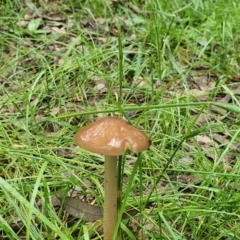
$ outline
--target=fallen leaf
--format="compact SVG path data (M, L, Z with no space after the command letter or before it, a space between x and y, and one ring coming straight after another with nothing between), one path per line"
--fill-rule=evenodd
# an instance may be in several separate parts
M99 206L95 206L76 198L66 197L64 204L64 207L67 212L71 215L77 218L79 218L85 221L89 222L93 222L98 220L102 218L103 217L103 213L101 208Z
M71 197L66 197L65 200L64 204L64 208L67 212L69 214L75 217L83 220L87 222L93 222L103 218L103 212L101 208L99 206L95 206L89 203L85 202L80 199ZM129 216L133 216L140 212L139 211L139 210L134 208L129 210L123 214L123 218L128 218ZM149 202L146 207L147 207L151 204Z
M193 161L192 157L188 156L185 156L179 159L179 161L180 165L187 166L192 164L193 162Z
M99 83L94 87L96 90L100 90L99 91L105 88L105 84L103 83Z
M200 135L196 136L196 138L197 142L201 145L205 145L206 144L210 146L211 144L212 146L213 141L207 136L203 136Z
M64 27L58 28L60 27L51 27L51 30L54 32L62 34L66 33L66 31Z

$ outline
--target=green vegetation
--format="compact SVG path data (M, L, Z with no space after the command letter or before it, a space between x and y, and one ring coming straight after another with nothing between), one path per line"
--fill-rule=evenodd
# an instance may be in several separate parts
M78 148L72 139L78 129L101 117L109 115L123 117L143 130L153 140L150 149L137 156L130 153L120 159L125 168L118 171L122 174L122 200L118 224L120 239L172 239L176 240L219 239L240 239L240 160L239 156L240 136L240 40L239 21L240 2L227 0L182 0L164 1L150 0L116 1L112 0L20 1L5 0L0 5L0 159L0 239L63 239L102 239L102 219L91 222L82 220L68 214L64 202L67 196L98 206L103 207L103 157Z

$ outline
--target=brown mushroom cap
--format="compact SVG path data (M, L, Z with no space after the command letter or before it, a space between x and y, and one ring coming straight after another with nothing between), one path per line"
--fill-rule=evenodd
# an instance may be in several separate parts
M137 153L148 149L150 145L150 141L146 134L131 125L124 120L119 118L113 117L106 117L101 119L100 119L93 123L80 129L75 136L75 142L82 148L89 151L100 154L112 156L118 156L123 154L126 149L130 149Z

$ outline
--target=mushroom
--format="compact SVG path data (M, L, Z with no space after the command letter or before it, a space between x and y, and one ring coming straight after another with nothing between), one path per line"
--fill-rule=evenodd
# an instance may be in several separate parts
M75 136L75 143L82 148L91 152L101 154L105 156L104 169L105 167L104 178L104 211L103 218L104 240L111 240L113 239L117 218L117 164L118 156L122 155L126 149L131 149L136 154L149 148L150 144L150 140L145 133L131 125L122 119L114 117L104 117L89 125L84 127L77 132Z

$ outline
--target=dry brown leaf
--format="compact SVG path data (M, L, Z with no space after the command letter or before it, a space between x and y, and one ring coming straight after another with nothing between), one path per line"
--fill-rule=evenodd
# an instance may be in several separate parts
M232 161L232 157L230 156L224 156L223 160L223 164L225 171L230 172L232 171L233 167L231 161Z
M203 136L200 135L196 136L196 138L197 142L201 145L210 145L208 146L212 145L213 142L212 139L211 139L207 136Z
M51 114L52 116L56 116L60 111L59 107L54 107L53 109L52 107Z
M56 13L47 14L49 15L45 14L42 16L42 17L47 20L54 21L65 21L65 18L63 17L62 16L59 12L54 12Z
M64 207L68 214L69 214L77 218L79 218L87 222L93 222L103 218L103 213L102 209L98 206L95 206L89 203L85 202L80 199L71 197L67 197L65 198ZM133 216L137 214L139 212L138 209L131 209L129 210L123 214L123 218L128 218L129 216Z
M198 123L201 125L203 125L209 122L213 119L215 118L211 115L204 113L203 113L199 115L197 120L197 124ZM196 117L196 115L191 116L193 117L194 120Z
M83 201L79 199L68 197L67 196L64 203L64 207L67 212L71 215L77 218L79 218L85 221L89 222L93 222L98 220L102 218L103 217L103 213L101 208L98 206L90 205L92 204Z
M227 144L229 141L229 139L227 139L227 135L224 135L216 133L214 134L212 134L213 139L218 143L221 144Z
M180 158L178 162L180 165L187 166L192 164L193 162L193 158L189 156L185 156L181 158Z
M211 105L211 108L218 113L222 114L222 115L226 114L227 110L214 105ZM218 98L215 100L218 102L224 103L228 103L230 99L230 96L226 95L224 97Z
M66 33L66 31L64 27L51 27L50 29L54 32L62 34Z
M47 116L46 116L42 114L37 114L39 115L36 115L35 119L38 123L39 122L43 121L47 119Z
M138 231L139 224L136 219L131 219L129 222L128 226L131 230L133 233L137 233Z

